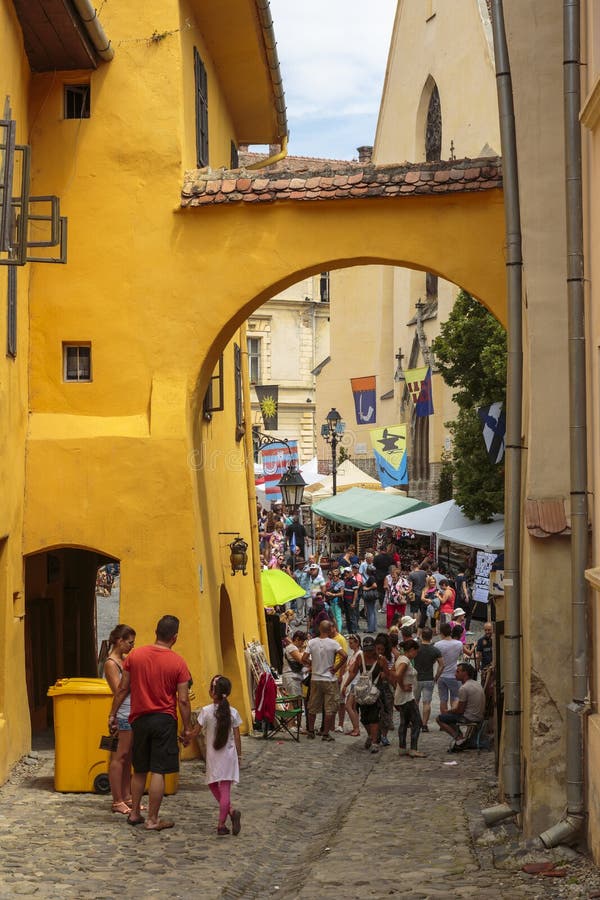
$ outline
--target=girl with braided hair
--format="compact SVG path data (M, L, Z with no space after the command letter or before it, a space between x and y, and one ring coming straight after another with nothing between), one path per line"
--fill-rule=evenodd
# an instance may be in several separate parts
M219 816L217 830L217 835L226 835L230 833L227 823L227 817L231 819L231 830L235 836L241 831L241 812L231 807L230 795L232 782L239 783L239 761L241 757L241 742L239 728L242 720L237 710L230 706L228 699L231 692L231 681L223 675L216 675L212 678L209 691L213 703L202 708L198 715L198 725L203 728L206 739L206 781L219 805Z

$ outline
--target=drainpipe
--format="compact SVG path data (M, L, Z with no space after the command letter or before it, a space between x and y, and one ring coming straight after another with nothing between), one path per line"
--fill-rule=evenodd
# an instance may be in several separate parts
M281 150L275 154L254 163L245 167L248 169L253 170L261 169L273 165L287 157L288 153L288 139L286 135L282 140L281 146Z
M108 61L112 60L114 56L114 51L98 19L97 12L92 4L89 0L73 0L74 4L80 16L97 53L103 60Z
M564 109L565 145L567 272L569 359L570 440L571 577L572 671L572 701L566 707L567 737L566 773L567 777L567 811L564 819L539 836L547 848L578 839L585 821L584 748L584 718L588 710L587 589L584 573L588 559L586 384L582 180L580 113L580 0L563 0L564 44Z
M507 363L505 502L506 535L504 584L506 611L504 641L505 648L503 785L505 802L482 812L487 826L521 813L521 764L520 569L521 523L522 399L523 364L522 357L522 258L519 191L515 122L511 77L502 0L492 0L492 22L502 151L506 237L507 311L508 350Z

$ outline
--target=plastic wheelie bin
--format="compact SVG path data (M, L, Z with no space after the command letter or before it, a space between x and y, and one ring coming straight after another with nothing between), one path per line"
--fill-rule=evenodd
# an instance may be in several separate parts
M54 789L61 792L89 792L108 793L110 789L108 777L109 751L99 749L101 737L108 734L108 720L113 698L110 688L105 680L100 678L77 678L60 678L48 690L48 696L53 697L55 744L55 766Z
M54 782L55 790L62 792L86 792L109 793L108 767L110 760L110 751L100 749L100 739L108 734L108 718L112 704L113 695L106 681L101 678L60 678L46 693L53 698L55 742L55 773ZM165 775L165 794L175 794L178 788L178 773ZM147 779L146 788L150 785Z

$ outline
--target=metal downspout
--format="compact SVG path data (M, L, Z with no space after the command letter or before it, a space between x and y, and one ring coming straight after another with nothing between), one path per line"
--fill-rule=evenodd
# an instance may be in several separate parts
M580 0L563 0L564 50L564 102L568 324L569 350L569 396L571 533L572 702L567 705L567 750L566 763L567 785L567 811L564 819L539 836L548 848L577 839L585 822L584 747L584 716L588 710L587 587L584 574L588 561L587 456L585 325L581 132L579 120L581 98L580 71Z
M503 787L505 803L483 811L483 817L488 826L521 812L521 697L520 556L521 534L522 391L523 373L522 328L522 256L516 135L511 76L502 0L492 0L492 20L503 166L504 200L506 233L507 321L508 340L507 369L505 499L506 537L504 582L506 610L504 641L505 645Z
M98 54L103 60L108 61L112 60L114 56L114 51L98 19L97 12L91 2L91 0L72 0L82 20L86 30Z

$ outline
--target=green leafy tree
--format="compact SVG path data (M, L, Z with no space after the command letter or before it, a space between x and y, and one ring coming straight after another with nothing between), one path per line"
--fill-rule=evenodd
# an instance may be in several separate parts
M453 437L452 466L452 480L454 497L467 515L485 522L490 520L494 514L504 510L504 465L489 462L477 411L478 407L505 400L506 386L506 331L488 311L465 291L460 291L446 324L442 325L440 334L433 342L432 348L435 355L437 367L445 382L454 389L453 398L459 409L455 421L446 424Z

